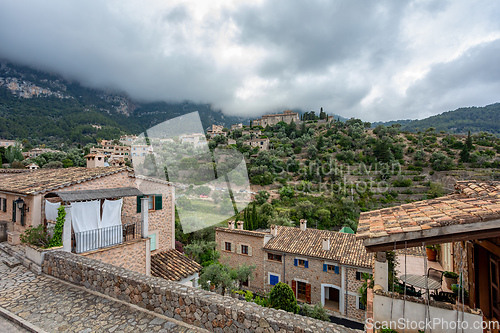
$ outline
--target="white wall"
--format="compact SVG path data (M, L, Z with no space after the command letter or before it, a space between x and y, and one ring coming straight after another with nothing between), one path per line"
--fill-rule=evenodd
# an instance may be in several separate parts
M482 316L468 313L464 313L462 318L462 312L430 306L427 312L427 305L396 299L391 299L390 297L374 294L373 309L374 323L392 322L395 325L403 325L406 321L414 325L419 324L424 326L426 321L432 324L431 328L433 333L455 332L455 327L457 319L464 328L463 333L482 332L481 326ZM419 328L407 326L404 333L418 333L419 329L423 331L423 326ZM402 331L403 326L391 327L396 330ZM478 325L479 329L474 329L474 324ZM458 332L462 332L460 328L463 327L459 326ZM430 331L427 327L426 331Z

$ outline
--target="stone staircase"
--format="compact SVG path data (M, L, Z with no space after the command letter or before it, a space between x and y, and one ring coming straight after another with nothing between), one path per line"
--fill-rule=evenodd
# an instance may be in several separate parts
M22 265L30 270L37 275L41 274L42 270L41 267L25 257L24 245L11 245L6 242L2 242L0 245L0 251L2 251L9 256L5 259L3 259L3 263L7 265L9 268L13 268L17 266Z

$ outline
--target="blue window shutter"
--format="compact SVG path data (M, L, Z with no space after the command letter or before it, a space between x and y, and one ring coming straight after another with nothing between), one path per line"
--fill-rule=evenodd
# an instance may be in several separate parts
M272 285L276 285L279 281L279 280L278 276L274 275L270 275L270 284Z
M339 266L335 266L335 273L338 274L340 273Z
M294 259L294 266L298 266L298 259Z
M308 260L306 260L305 263L304 267L307 268L308 268Z
M323 271L326 272L327 272L328 269L327 264L323 264Z

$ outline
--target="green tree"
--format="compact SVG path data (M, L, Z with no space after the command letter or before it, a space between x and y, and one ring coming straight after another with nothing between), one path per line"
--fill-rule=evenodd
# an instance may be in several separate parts
M262 205L267 202L268 198L269 200L270 195L267 191L263 190L261 191L259 191L255 196L255 201L258 205Z
M278 282L271 290L269 296L269 301L272 307L276 309L279 309L294 313L298 313L299 308L293 291L289 285L281 282Z
M222 295L225 295L226 290L230 288L233 284L233 280L231 277L231 273L228 267L218 263L214 263L204 268L203 272L200 277L199 282L202 288L206 290L210 290L210 286L214 286L216 289L221 288L222 292Z
M230 269L230 275L232 279L238 283L238 288L241 289L242 283L243 283L249 280L252 276L254 271L255 271L256 267L255 265L248 265L244 264L234 269Z

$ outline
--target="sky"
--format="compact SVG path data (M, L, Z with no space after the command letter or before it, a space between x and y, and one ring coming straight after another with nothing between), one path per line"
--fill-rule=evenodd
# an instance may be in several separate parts
M59 74L70 80L77 80L86 86L124 92L137 101L188 101L208 103L227 114L250 117L288 109L319 110L349 118L356 117L368 121L383 121L401 119L420 119L464 106L482 106L500 101L500 2L488 0L343 1L339 0L212 0L166 1L94 0L78 1L56 0L0 1L0 58Z

